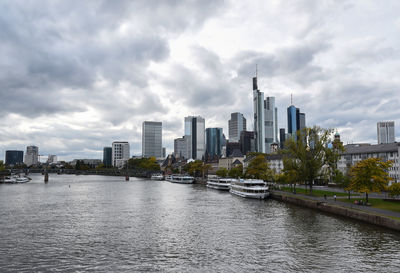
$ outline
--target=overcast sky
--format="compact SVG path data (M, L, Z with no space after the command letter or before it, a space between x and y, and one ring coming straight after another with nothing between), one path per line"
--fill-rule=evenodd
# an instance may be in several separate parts
M60 161L78 158L102 158L102 148L118 140L130 141L132 154L141 155L141 125L144 120L163 121L163 144L169 153L173 151L173 139L183 135L183 119L189 115L201 115L206 119L206 127L223 127L226 137L228 121L232 112L242 112L247 119L247 128L252 130L252 78L258 63L259 88L267 96L276 96L280 128L287 127L286 109L290 104L290 94L293 94L294 105L306 113L307 127L316 124L322 127L338 129L344 142L365 142L376 143L376 125L378 121L395 120L396 136L399 141L400 111L400 0L321 1L242 1L180 0L74 1L6 0L0 2L0 159L4 159L5 150L14 149L26 150L26 145L38 145L40 154L57 154Z

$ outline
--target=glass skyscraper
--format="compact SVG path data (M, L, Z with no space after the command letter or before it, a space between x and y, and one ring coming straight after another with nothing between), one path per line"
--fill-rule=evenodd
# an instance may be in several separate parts
M185 118L185 136L188 136L189 140L189 148L191 152L191 159L197 159L201 160L205 154L205 119L200 116L189 116Z
M142 156L145 157L151 157L162 158L162 122L146 121L144 121L142 125Z
M221 157L222 152L223 132L222 128L207 128L206 131L206 152L209 158Z

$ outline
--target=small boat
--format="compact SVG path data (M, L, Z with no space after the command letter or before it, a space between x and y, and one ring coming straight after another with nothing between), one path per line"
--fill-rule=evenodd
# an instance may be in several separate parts
M240 180L233 181L230 186L230 193L243 197L248 198L264 199L265 198L269 195L269 191L268 187L264 181L263 180L255 179L238 179Z
M27 177L17 177L16 179L16 183L26 183L30 181L31 180Z
M5 177L3 181L3 183L12 184L18 183L17 182L15 177Z
M225 190L229 191L231 183L237 180L238 179L213 177L214 178L210 178L207 180L207 184L206 186L213 189L221 190Z
M167 177L166 180L173 183L187 184L191 184L194 183L194 177L185 175L171 175Z
M164 176L161 174L152 174L150 179L153 180L164 180Z

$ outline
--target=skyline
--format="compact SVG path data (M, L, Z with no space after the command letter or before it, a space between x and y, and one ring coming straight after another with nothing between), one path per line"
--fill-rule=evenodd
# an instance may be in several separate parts
M100 2L82 3L78 1L60 2L49 5L47 1L6 1L1 4L1 46L5 53L1 65L3 72L0 79L0 158L4 158L5 150L25 150L28 145L38 145L40 154L57 154L60 160L71 160L75 158L102 158L103 147L110 146L113 141L130 141L132 154L141 155L141 128L143 120L163 121L163 145L171 154L175 139L183 136L183 117L200 115L205 118L206 128L221 127L227 137L230 114L236 112L244 113L249 131L253 129L251 123L253 115L251 81L258 63L258 87L268 97L275 97L278 110L278 128L287 128L286 111L293 92L294 105L307 115L307 125L338 129L344 143L359 142L377 143L376 124L380 121L394 121L399 127L400 117L398 92L400 81L397 76L400 64L399 59L400 19L396 13L400 6L397 1L387 1L384 6L372 1L327 1L323 3L304 1L293 2L277 1L265 6L262 1L239 3L231 1L202 1L191 5L183 2L158 4L145 1L108 3ZM394 136L399 140L399 129Z

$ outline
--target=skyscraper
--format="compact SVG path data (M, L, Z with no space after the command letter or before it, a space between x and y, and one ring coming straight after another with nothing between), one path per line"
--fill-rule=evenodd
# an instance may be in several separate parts
M271 153L271 151L270 147L272 143L277 143L277 137L278 133L277 128L277 109L275 106L275 97L267 97L265 101L264 100L265 118L265 152L267 153Z
M205 119L200 116L187 116L189 117L185 117L185 136L189 136L190 140L190 144L191 156L190 158L194 159L198 159L201 160L205 154Z
M142 124L142 156L145 157L151 157L162 158L162 122L146 121L145 120Z
M103 150L103 164L107 167L112 166L112 147L104 147Z
M254 144L255 146L254 139L254 132L248 131L242 131L241 134L239 142L240 147L240 151L241 151L243 155L245 155L249 152L254 152L255 150Z
M125 163L130 157L130 146L128 142L124 141L116 141L112 143L112 165L119 168L123 167Z
M286 139L285 136L285 128L280 128L280 149L284 149L284 144Z
M241 131L246 131L246 120L242 114L238 112L234 112L236 113L231 113L231 118L228 122L229 132L229 141L234 142L239 142L240 136Z
M191 157L190 142L190 136L183 136L182 138L178 138L174 140L174 154L175 158L186 159L190 158Z
M11 150L7 150L5 153L5 164L8 165L13 165L22 164L23 162L23 151Z
M377 132L378 144L387 143L394 143L395 141L395 130L394 125L395 127L394 121L390 121L386 122L378 122L377 125Z
M256 77L253 77L253 89L254 123L255 145L255 150L258 152L265 153L265 131L264 126L265 122L264 111L264 93L259 91L258 89L257 80L257 74Z
M39 155L38 151L39 151L37 146L27 146L27 150L26 151L24 163L29 167L30 166L39 164L38 163L38 155Z
M223 137L222 128L207 128L206 131L206 152L209 158L213 158L217 157L217 158L221 157Z
M306 124L305 113L301 113L299 108L296 108L296 107L292 105L287 108L288 129L288 132L296 141L297 137L297 131L302 130L306 127Z

